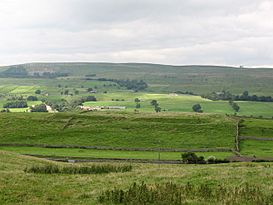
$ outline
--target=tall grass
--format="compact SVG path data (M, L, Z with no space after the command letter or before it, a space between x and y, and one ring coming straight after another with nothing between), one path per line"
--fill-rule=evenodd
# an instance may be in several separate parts
M59 166L51 164L46 165L41 166L35 165L27 168L26 167L24 171L27 173L47 174L99 174L115 172L128 172L132 170L132 166L130 165L121 165L117 166L109 165L101 165L81 166Z
M262 192L259 186L247 184L243 184L239 186L233 187L228 187L225 185L218 185L210 186L206 184L193 185L189 183L185 185L177 185L172 183L148 185L144 183L138 184L134 183L128 190L119 189L109 190L101 194L98 198L98 202L103 203L137 205L146 205L151 204L164 205L166 204L171 205L194 204L202 202L202 204L260 204L258 205L267 204L273 204L273 194L268 195Z

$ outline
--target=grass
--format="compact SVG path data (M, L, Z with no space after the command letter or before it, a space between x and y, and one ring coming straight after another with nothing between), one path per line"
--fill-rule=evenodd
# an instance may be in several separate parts
M257 119L255 119L245 118L240 129L240 135L245 136L249 136L265 138L269 138L273 137L273 120Z
M246 69L240 69L231 67L211 66L175 66L151 64L138 64L134 63L124 64L102 63L54 63L48 64L46 63L40 64L27 64L22 66L31 71L40 70L38 71L46 70L50 67L52 70L70 73L69 78L63 78L55 80L33 79L22 79L18 82L26 86L26 81L28 86L50 84L54 85L58 83L76 86L82 83L89 84L80 79L87 74L96 74L96 78L127 79L144 79L149 85L148 91L155 93L167 93L180 90L183 91L191 91L198 94L205 94L214 91L228 90L235 94L240 94L247 88L249 92L258 95L272 95L273 82L272 78L273 74L273 69L256 68ZM9 81L3 78L3 83L13 85L14 81Z
M180 114L173 113L171 114L164 113L158 114L147 114L97 112L98 113L87 113L83 114L71 113L58 113L54 114L42 113L4 113L0 115L0 127L1 131L0 136L1 143L34 144L69 145L100 146L132 148L185 148L189 149L196 148L234 148L235 127L236 121L230 118L220 115Z
M141 100L140 104L142 108L138 109L142 112L154 112L154 108L149 104L153 100L157 100L161 108L166 111L171 112L193 112L192 107L195 104L201 104L202 110L206 113L233 114L234 114L234 110L231 107L227 101L213 101L203 98L199 96L185 95L163 94L141 93L126 92L118 92L102 94L96 94L97 100L99 101L93 102L87 102L83 104L86 106L125 106L127 111L135 111L136 103L134 102L135 98L139 98ZM237 102L241 108L237 115L244 116L254 116L258 117L261 116L269 118L273 117L273 103L255 102Z
M217 203L226 204L268 204L272 202L273 196L272 194L262 192L258 186L251 186L247 183L234 187L228 187L225 185L220 185L216 186L205 184L193 185L189 183L185 185L180 185L172 183L158 184L145 184L144 182L140 184L135 183L126 190L120 189L109 190L100 195L98 201L103 203L124 204L138 205L139 204L155 204L162 205L166 204L175 205L180 205L187 204L194 201L202 201L202 203L211 204L219 204Z
M108 190L119 189L126 190L135 182L140 185L143 182L148 185L159 184L173 183L179 186L186 186L189 182L192 186L199 187L204 183L213 190L217 191L217 187L223 186L223 188L232 190L247 183L253 189L258 188L264 195L268 195L272 194L273 186L273 168L271 163L240 163L209 165L161 165L137 164L133 165L133 171L124 173L112 173L100 175L79 175L57 174L49 175L29 173L24 172L25 168L32 165L47 165L49 161L36 159L31 157L18 156L17 154L0 151L0 204L35 204L39 205L44 204L98 204L97 198L104 192ZM187 202L190 204L203 204L197 199L193 199ZM59 163L52 163L62 167L65 164ZM88 163L83 166L88 166L99 163Z
M272 150L273 145L273 141L265 141L247 140L242 140L240 143L241 150L241 154L244 155L249 156L264 157L268 157L273 158L273 148Z
M68 157L74 158L72 157L87 158L109 158L130 159L151 159L158 160L158 152L148 151L136 151L102 150L83 149L57 148L48 148L26 147L0 147L0 150L9 151L15 152L20 154L37 155L41 155L53 157ZM228 157L234 155L230 152L198 152L195 154L206 157L214 156L218 159L224 159ZM181 160L181 152L160 152L160 160Z

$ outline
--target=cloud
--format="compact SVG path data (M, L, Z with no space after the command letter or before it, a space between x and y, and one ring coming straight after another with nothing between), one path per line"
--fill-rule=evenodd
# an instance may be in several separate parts
M206 0L172 0L168 1L162 0L57 0L0 0L0 64L10 64L40 61L103 61L126 62L147 62L171 64L213 64L258 66L267 65L273 66L273 57L271 53L273 45L273 16L272 12L273 2L264 0Z

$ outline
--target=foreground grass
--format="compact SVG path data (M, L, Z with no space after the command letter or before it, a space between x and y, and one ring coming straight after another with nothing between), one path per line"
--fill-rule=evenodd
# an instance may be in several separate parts
M126 151L102 150L84 149L80 149L72 148L74 149L66 148L49 148L27 147L1 147L0 145L0 150L11 151L21 154L36 155L42 155L52 157L66 157L95 158L108 158L131 159L152 159L157 160L159 157L159 153L151 151ZM213 156L219 159L224 159L234 154L230 152L197 152L196 154L199 156L203 156L206 158ZM160 160L181 160L181 152L160 152Z
M258 187L261 192L265 195L271 194L273 190L273 166L269 163L241 163L229 164L207 165L161 165L133 164L133 172L119 173L113 173L97 175L75 175L59 174L49 175L26 173L24 171L25 167L32 165L45 165L50 162L29 157L18 156L15 154L0 151L0 204L98 204L98 197L105 191L114 189L114 188L127 190L134 182L140 184L144 182L147 184L163 184L169 182L184 186L189 183L196 187L205 184L213 188L221 185L228 189L232 189L239 186L243 183L248 183L250 187ZM194 199L188 204L203 204L204 200ZM94 165L99 163L89 163L84 166Z

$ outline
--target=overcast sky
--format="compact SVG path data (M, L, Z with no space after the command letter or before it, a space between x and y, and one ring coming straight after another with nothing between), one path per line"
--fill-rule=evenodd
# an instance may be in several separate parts
M82 61L131 62L146 62L182 65L189 64L240 65L253 66L273 66L273 0L267 0L0 0L0 65L34 62L71 61Z

